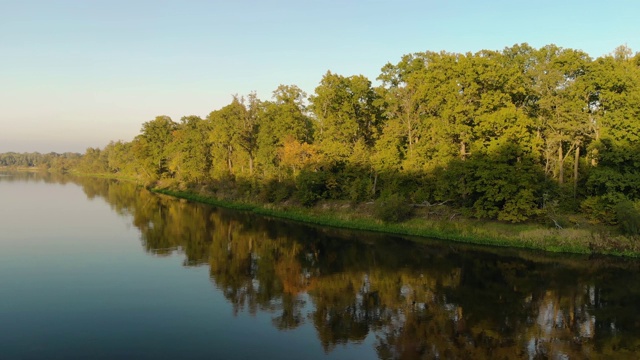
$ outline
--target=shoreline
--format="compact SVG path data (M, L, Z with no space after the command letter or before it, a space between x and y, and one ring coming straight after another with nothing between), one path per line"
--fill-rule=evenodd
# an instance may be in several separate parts
M635 245L636 240L604 231L598 232L587 229L566 228L562 229L548 228L540 224L510 224L469 219L453 221L433 220L415 217L400 223L387 223L368 217L359 215L353 208L343 211L332 211L333 209L305 208L297 206L286 207L269 204L255 204L222 200L207 195L192 191L176 190L164 187L152 187L147 189L155 193L195 202L234 210L247 211L260 215L310 224L344 229L370 231L392 235L407 236L453 242L464 244L541 251L552 253L562 253L588 255L598 255L640 258L640 246Z
M91 174L72 171L68 175L131 182L152 192L176 198L238 211L247 211L260 215L303 223L334 228L367 231L393 235L413 237L415 240L428 239L472 245L538 251L561 254L613 256L624 258L640 258L640 238L619 235L614 227L602 225L594 226L586 224L559 229L534 222L513 224L504 222L480 220L459 216L454 220L431 219L418 215L399 223L385 223L370 216L360 214L350 205L336 201L327 201L319 206L307 208L298 205L249 203L238 200L222 200L195 190L181 190L166 186L146 184L138 179L110 174Z
M315 225L343 229L368 231L391 235L406 236L412 237L417 241L422 238L471 245L539 251L558 254L597 255L630 258L640 258L640 239L617 234L614 227L601 225L595 226L568 227L559 229L534 222L514 224L502 222L473 219L460 216L454 220L430 219L418 214L403 222L397 223L385 223L364 213L360 213L352 206L339 201L328 201L314 207L308 208L297 205L248 203L240 200L223 200L196 190L178 190L169 185L162 186L145 184L138 179L110 174L90 174L71 171L68 175L131 182L154 193L227 209L252 212L258 215ZM19 172L32 172L22 168Z

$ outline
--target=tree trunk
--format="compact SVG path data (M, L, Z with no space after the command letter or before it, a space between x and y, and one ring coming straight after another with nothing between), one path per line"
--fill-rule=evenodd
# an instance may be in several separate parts
M596 158L598 153L596 149L595 148L592 152L591 161L591 165L593 166L597 166L597 160ZM596 125L594 125L595 137L595 141L597 142L600 138L600 133L598 128L596 123Z
M564 173L563 164L564 159L563 154L562 142L561 141L558 150L558 180L559 184L563 184Z
M408 128L408 132L409 150L409 157L412 158L413 158L413 133L412 129L411 120L408 120L407 124Z
M377 182L378 175L376 171L374 174L374 180L372 190L372 196L374 196L375 197Z
M579 165L580 147L578 143L576 146L574 160L574 189L573 194L575 200L577 193L578 179Z
M413 111L411 111L411 102L410 98L405 97L403 100L403 104L404 122L406 126L409 148L409 158L412 159L413 157L413 149L414 141L413 136L414 136L412 127L413 123Z
M544 152L545 154L545 168L544 172L545 174L545 178L548 178L550 171L550 152L548 149L548 144L547 147Z

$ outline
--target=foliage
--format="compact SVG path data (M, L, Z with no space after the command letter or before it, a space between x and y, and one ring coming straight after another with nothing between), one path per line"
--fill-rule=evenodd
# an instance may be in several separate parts
M638 150L638 145L631 145L626 140L616 141L610 138L604 138L596 143L592 148L598 155L598 165L591 170L586 181L586 189L588 197L582 202L582 207L593 219L613 224L617 219L614 207L618 204L627 200L635 201L640 199L640 154Z
M633 202L627 200L617 203L614 209L616 216L617 221L620 229L624 234L632 235L636 235L640 234L640 212L637 207Z
M312 206L319 200L327 196L326 173L309 170L303 170L296 179L296 191L295 195L298 201L305 206Z
M393 223L405 220L412 214L412 207L409 205L404 197L395 193L385 195L377 199L374 204L374 213L377 218L385 222Z
M293 194L295 190L295 184L291 182L287 181L280 182L274 179L270 179L262 187L259 196L261 202L266 203L279 203L284 201L290 198Z
M379 199L382 205L392 193L415 204L446 202L457 211L479 218L515 222L531 221L543 214L548 199L557 202L557 209L579 209L596 222L616 223L616 205L625 199L634 202L640 200L640 72L640 56L621 46L611 54L593 60L582 51L549 45L537 49L525 44L517 44L499 51L482 50L475 53L423 52L404 55L397 64L387 63L381 70L379 87L362 75L345 76L327 71L310 97L295 85L279 85L270 101L261 101L255 93L232 97L230 104L211 112L205 119L189 115L177 123L163 115L142 124L141 133L130 142L112 142L103 149L89 148L82 157L8 153L0 155L0 166L38 166L136 178L148 184L173 182L182 186L215 187L224 199L256 197L265 202L279 202L292 197L307 207L323 199L347 200L354 204Z

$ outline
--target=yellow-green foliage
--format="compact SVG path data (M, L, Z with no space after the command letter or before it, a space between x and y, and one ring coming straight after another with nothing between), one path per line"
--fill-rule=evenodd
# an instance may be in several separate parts
M548 219L549 203L564 211L582 211L598 222L620 223L624 232L637 233L634 212L614 208L621 200L640 201L640 121L640 57L623 46L610 55L592 59L583 51L550 45L536 49L524 43L499 50L484 50L474 53L423 52L405 55L396 64L389 63L382 68L379 87L362 75L344 76L327 71L310 97L294 85L280 85L271 100L259 100L255 93L233 97L231 103L212 112L204 119L188 115L178 124L165 115L143 123L141 134L129 143L115 142L102 149L90 148L75 166L79 172L102 172L135 177L150 184L171 179L181 184L215 187L219 197L232 200L259 199L263 202L296 202L310 207L322 200L345 200L355 203L375 201L383 194L395 194L407 204L420 205L442 203L469 217L518 223ZM380 217L393 220L393 214Z

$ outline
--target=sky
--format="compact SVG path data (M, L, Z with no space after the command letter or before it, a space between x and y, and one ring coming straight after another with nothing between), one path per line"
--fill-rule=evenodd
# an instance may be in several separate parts
M0 0L0 152L83 152L89 147L103 147L112 140L131 141L139 132L142 124L160 115L169 115L175 122L188 115L204 116L230 103L233 94L246 95L255 90L261 100L268 100L279 84L296 85L310 95L328 70L346 76L362 74L374 82L386 62L397 63L404 54L427 51L474 52L485 49L498 50L525 42L537 48L550 44L584 51L594 58L608 54L621 44L640 52L640 1L542 0L534 1L504 0L394 0L291 1L287 0L179 0Z

